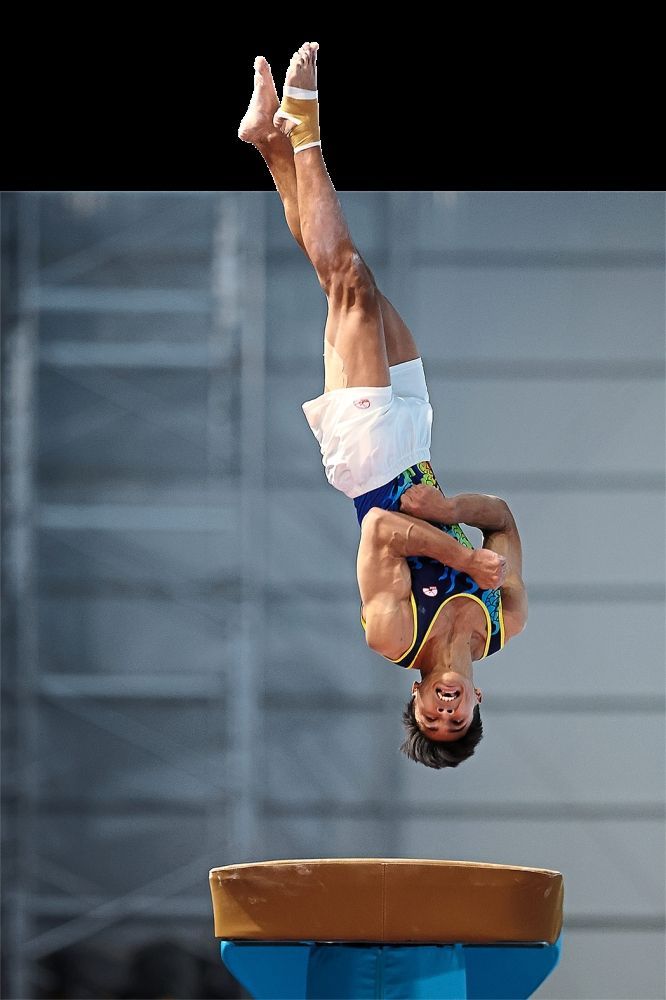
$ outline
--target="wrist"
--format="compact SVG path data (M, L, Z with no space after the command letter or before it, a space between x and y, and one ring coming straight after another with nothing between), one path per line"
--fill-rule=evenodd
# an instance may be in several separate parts
M463 552L461 556L461 565L459 568L464 572L472 576L475 563L475 549L469 549L464 546L461 546Z
M440 522L449 525L458 523L458 515L457 506L454 498L450 498L440 494L440 500L438 504L438 518Z
M439 550L434 556L442 563L460 571L471 574L473 566L473 558L474 550L464 546L448 533L440 529L437 529L439 534L438 545Z

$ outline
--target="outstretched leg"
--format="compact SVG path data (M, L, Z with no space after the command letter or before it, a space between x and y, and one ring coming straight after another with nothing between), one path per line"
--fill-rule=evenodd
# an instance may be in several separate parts
M280 105L269 65L263 56L255 58L254 90L248 110L241 123L238 134L240 138L255 145L265 159L283 203L287 223L295 239L304 251L308 252L303 238L299 211L297 178L294 153L289 138L273 124L273 118ZM379 304L387 362L390 366L419 357L419 353L411 333L393 305L376 287L372 274L355 251L375 287L375 297ZM327 337L327 366L326 389L334 388L341 384L340 378L345 372L340 373L340 353ZM296 59L305 64L312 49L304 46L293 56L292 65ZM327 188L332 191L332 185L324 167ZM333 192L340 219L343 213ZM347 381L343 384L360 384ZM306 150L296 156L302 157Z
M301 232L298 204L296 175L293 150L289 138L273 125L273 118L279 107L279 100L269 64L263 56L257 56L254 62L254 89L247 111L240 124L238 131L239 138L254 145L262 155L268 167L282 201L288 226L296 242L305 250Z

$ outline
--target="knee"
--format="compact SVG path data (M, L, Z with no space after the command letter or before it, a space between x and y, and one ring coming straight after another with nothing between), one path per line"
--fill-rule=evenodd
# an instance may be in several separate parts
M378 292L372 275L354 248L349 248L329 258L318 272L320 282L330 304L342 308L350 308L354 306L367 309L374 308Z

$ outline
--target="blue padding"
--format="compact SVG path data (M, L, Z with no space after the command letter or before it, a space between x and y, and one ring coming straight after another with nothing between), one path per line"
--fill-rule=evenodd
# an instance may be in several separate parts
M306 997L306 979L310 944L234 942L222 941L221 946L222 959L227 968L256 1000L295 1000Z
M466 978L464 949L461 945L445 946L389 946L384 948L383 979L383 997L393 1000L408 998L412 1000L459 1000L466 997Z
M431 945L348 945L304 943L222 942L222 957L227 967L256 1000L379 1000L466 1000L526 1000L552 971L559 960L562 943L561 935L555 945L503 945L493 946Z
M467 977L467 997L471 1000L524 1000L530 996L552 971L558 963L562 945L562 934L554 945L518 946L467 946L465 950Z
M382 947L367 945L321 945L314 943L312 947L308 965L305 997L309 1000L340 1000L340 998L352 997L356 1000L374 1000L378 996L377 987L380 971Z

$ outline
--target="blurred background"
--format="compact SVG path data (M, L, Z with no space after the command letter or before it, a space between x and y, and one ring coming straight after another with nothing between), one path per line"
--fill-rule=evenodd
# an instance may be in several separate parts
M252 859L379 856L467 859L559 869L564 873L566 918L562 964L536 994L542 998L663 998L664 992L664 193L415 192L342 194L352 232L381 286L410 324L424 356L435 413L432 462L445 492L484 491L507 498L522 534L531 619L521 637L474 672L483 694L484 739L472 761L449 773L425 769L400 756L401 714L412 679L366 649L359 621L355 563L358 528L352 503L329 487L299 404L321 393L324 300L312 270L290 237L275 193L28 192L2 194L3 714L3 996L13 998L242 996L220 963L208 891L208 868Z

